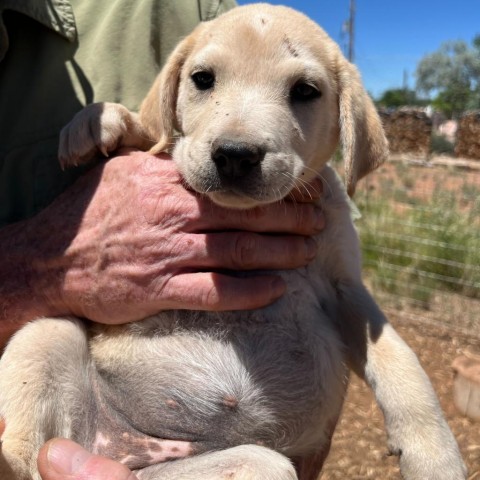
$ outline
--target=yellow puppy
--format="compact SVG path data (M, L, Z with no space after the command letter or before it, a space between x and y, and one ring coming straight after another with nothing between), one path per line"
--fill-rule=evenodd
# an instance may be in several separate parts
M92 451L118 459L137 471L140 479L315 479L328 452L331 436L341 409L348 378L347 364L368 381L384 414L391 452L400 455L401 472L406 480L464 480L466 472L454 438L445 422L432 388L414 354L396 334L362 284L359 243L351 220L345 190L327 163L340 142L343 148L348 193L353 194L357 180L379 165L387 157L387 144L376 110L362 86L357 69L344 59L337 45L316 24L292 9L261 4L239 8L200 26L175 49L144 102L139 116L115 104L96 104L86 108L63 130L60 157L64 166L89 160L98 150L107 153L123 145L159 152L173 147L173 157L188 185L221 205L234 208L247 208L279 200L317 175L323 176L325 194L321 201L327 220L327 229L318 236L319 256L306 268L281 273L288 286L287 294L270 307L254 311L217 313L178 311L165 312L133 325L87 327L78 319L43 319L25 326L11 342L0 362L0 412L6 419L0 475L3 480L38 479L35 460L39 447L52 436L68 436Z

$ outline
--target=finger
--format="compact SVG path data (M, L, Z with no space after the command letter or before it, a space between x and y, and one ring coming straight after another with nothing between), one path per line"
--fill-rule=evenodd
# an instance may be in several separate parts
M192 225L196 231L243 230L258 232L287 233L302 235L313 235L320 232L325 227L325 218L323 212L318 206L308 203L278 202L269 205L246 210L227 210L208 202L204 199L198 199L199 205L199 218Z
M186 190L175 164L168 155L150 156L146 158L143 152L138 154L141 161L143 171L151 177L157 175L164 180L168 176L168 181L175 183L180 190L176 190L176 206L179 214L183 212L190 219L186 228L189 232L231 230L245 230L257 232L287 233L302 235L313 235L320 232L325 227L325 218L322 210L310 202L321 194L321 180L314 180L309 188L310 196L305 190L304 195L297 193L300 202L284 201L245 210L226 209L215 204L206 196ZM152 224L157 224L164 220L163 215L158 218L158 214L163 209L153 209L156 213L154 218L150 220ZM306 203L304 198L308 197L310 203ZM138 153L131 153L132 158Z
M323 193L323 184L320 178L316 178L308 183L304 183L299 185L288 195L287 200L298 202L305 203L313 202L320 199Z
M43 480L138 480L136 476L125 466L110 459L91 454L77 444L69 440L63 439L55 439L48 442L41 448L38 458L38 469Z
M261 308L272 303L286 292L286 284L279 276L269 275L254 276L246 278L240 278L218 273L204 272L181 274L171 278L162 290L162 304L161 308L165 310L165 298L171 309L185 309L214 311L247 310Z
M309 263L317 255L317 243L313 238L297 235L267 235L241 231L243 232L225 232L188 235L186 239L188 246L181 242L177 243L184 258L184 265L193 268L213 269L220 268L234 270L290 269L302 267Z

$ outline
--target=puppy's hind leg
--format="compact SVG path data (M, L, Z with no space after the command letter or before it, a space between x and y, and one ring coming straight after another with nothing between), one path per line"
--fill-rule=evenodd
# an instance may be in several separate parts
M0 478L4 480L31 480L31 476L29 476L26 466L23 462L19 461L18 464L12 467L13 462L14 463L18 461L14 458L9 458L9 455L5 456L2 446L2 442L1 438L3 434L4 428L4 423L2 419L0 419ZM16 470L17 474L14 474Z
M135 472L140 480L226 480L297 480L294 467L286 457L274 451L264 447L253 445L241 445L224 450L217 451L152 466L139 471Z
M70 437L76 426L87 423L85 410L88 406L88 391L87 376L88 348L85 330L80 322L63 319L41 319L26 325L12 338L0 360L0 415L6 424L1 440L0 480L40 480L36 464L38 450L44 442L55 436Z

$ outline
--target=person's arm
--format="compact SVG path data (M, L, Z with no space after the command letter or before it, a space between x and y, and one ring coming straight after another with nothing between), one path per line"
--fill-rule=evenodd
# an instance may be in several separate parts
M257 308L269 304L284 293L285 286L282 280L273 274L239 278L220 273L226 270L269 270L295 268L307 264L316 255L316 243L309 236L323 229L324 220L322 215L311 203L285 202L248 211L225 210L185 189L173 162L166 156L160 159L141 152L130 152L111 160L82 177L50 206L32 219L0 229L0 337L3 342L27 321L43 316L75 315L104 323L123 323L137 320L165 309L231 310Z
M15 331L28 320L48 314L49 308L40 288L35 285L34 277L36 268L34 258L34 252L36 245L34 238L29 238L29 228L34 223L27 221L5 227L0 230L0 250L2 254L0 258L0 354L1 348Z

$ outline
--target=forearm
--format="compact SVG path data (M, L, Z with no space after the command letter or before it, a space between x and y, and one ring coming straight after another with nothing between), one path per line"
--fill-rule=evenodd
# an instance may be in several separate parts
M55 313L53 306L49 303L46 288L49 282L44 278L45 268L45 261L37 255L39 239L35 235L37 219L32 219L4 227L0 231L0 250L2 254L0 258L0 351L7 341L9 337L25 323L40 316L51 315ZM54 288L50 278L50 288ZM50 233L55 236L55 231Z

